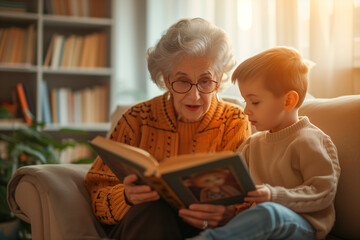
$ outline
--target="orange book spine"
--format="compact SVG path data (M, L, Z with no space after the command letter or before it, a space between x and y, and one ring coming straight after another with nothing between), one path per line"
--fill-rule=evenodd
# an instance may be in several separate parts
M17 93L19 98L22 110L24 117L25 120L28 125L31 125L33 120L33 117L29 109L28 103L27 103L25 94L24 89L22 83L18 83L16 86Z

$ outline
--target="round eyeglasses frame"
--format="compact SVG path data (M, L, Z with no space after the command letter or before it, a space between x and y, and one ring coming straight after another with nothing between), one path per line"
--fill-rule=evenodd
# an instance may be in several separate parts
M184 94L189 92L192 88L195 85L197 89L200 93L207 94L214 92L218 87L218 82L212 80L208 80L216 84L213 90L209 91L210 92L205 92L199 89L199 85L198 84L200 83L194 83L188 82L189 85L190 83L190 88L186 91L182 92L176 91L173 86L176 82L183 82L181 81L175 81L171 83L170 84L170 80L169 79L169 83L173 91L180 94Z

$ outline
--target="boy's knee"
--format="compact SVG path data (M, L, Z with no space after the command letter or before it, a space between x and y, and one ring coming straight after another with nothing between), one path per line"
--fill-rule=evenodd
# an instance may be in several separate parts
M262 203L256 206L257 208L262 210L264 214L263 215L268 217L272 220L276 220L282 217L280 213L282 208L284 208L285 207L277 203L271 202L264 202L266 203Z

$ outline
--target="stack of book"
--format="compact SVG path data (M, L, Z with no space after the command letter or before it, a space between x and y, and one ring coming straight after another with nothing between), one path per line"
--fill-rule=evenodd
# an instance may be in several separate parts
M106 84L78 90L75 91L69 88L52 88L48 93L45 80L43 82L43 93L42 97L43 115L44 122L47 124L57 124L64 125L71 124L94 123L102 123L108 121L108 109L109 103L108 99L109 99L108 87Z
M4 1L6 0L0 0L0 11L5 11L22 12L27 12L28 7L27 2L28 1L16 0L10 0Z
M59 15L77 16L84 17L95 17L104 18L106 15L106 5L107 1L99 0L45 0L45 9L46 13L50 14Z
M107 63L106 64L107 54L106 55L107 38L106 33L102 32L96 32L85 36L75 35L66 36L55 33L52 36L46 55L44 63L45 67L57 68L62 67L74 67L97 68L105 67Z
M15 65L35 65L35 60L36 38L35 25L31 23L27 28L11 27L4 28L0 28L0 63Z

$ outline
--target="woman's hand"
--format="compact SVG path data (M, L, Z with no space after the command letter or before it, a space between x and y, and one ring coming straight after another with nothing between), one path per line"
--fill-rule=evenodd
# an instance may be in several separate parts
M252 202L259 203L271 201L271 192L269 188L264 185L258 185L257 187L256 185L256 190L248 192L247 196L244 199L244 201L248 202Z
M210 205L212 204L191 204L188 209L183 209L179 210L179 216L185 221L191 225L200 229L212 228L226 224L231 219L235 216L235 212L236 210L234 206Z
M146 185L136 185L135 183L138 179L138 177L134 174L132 174L125 177L123 182L125 195L127 202L134 205L146 202L155 201L159 199L160 198L159 194L155 191L152 190L150 186Z

